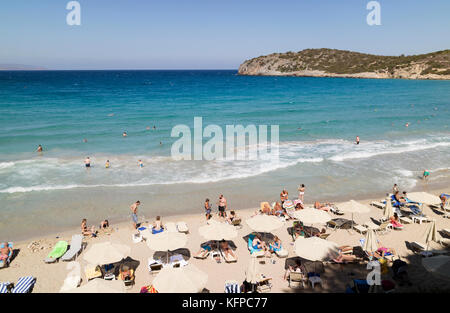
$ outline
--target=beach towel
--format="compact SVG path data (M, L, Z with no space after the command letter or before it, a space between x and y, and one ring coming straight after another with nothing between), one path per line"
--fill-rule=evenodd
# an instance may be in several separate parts
M20 277L15 287L12 289L12 293L29 293L32 287L35 283L36 279L34 277L30 276Z
M12 284L9 282L0 282L0 294L4 293L8 293L8 287Z
M236 282L226 282L225 285L225 293L240 293L240 287L238 283Z
M155 230L153 227L152 229L152 234L156 234L160 233L164 231L164 229L162 228L159 230Z
M51 252L50 252L45 260L46 263L52 263L54 262L65 254L67 250L68 244L68 242L66 241L58 241Z

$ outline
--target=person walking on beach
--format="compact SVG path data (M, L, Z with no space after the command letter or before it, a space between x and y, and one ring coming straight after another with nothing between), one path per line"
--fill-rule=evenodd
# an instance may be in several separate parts
M397 184L394 184L392 191L392 193L395 195L398 191L399 193L399 189Z
M43 152L43 149L41 145L38 145L37 152Z
M225 212L227 207L227 203L226 198L222 195L219 196L218 206L219 216L222 217L226 218L226 214Z
M430 174L430 173L426 168L423 173L423 179L426 180L427 180Z
M358 146L360 142L360 140L359 136L356 136L356 142L355 142Z
M211 206L209 201L211 201L207 198L205 201L204 206L206 218L207 222L211 217Z
M304 184L303 184L301 184L298 189L299 193L299 201L300 199L303 204L304 200L305 186Z
M84 160L85 166L86 168L90 168L90 164L91 166L90 162L90 158L88 157L86 157L85 162Z
M145 167L144 166L144 165L142 161L143 160L138 160L138 166L141 168Z
M138 219L137 215L138 211L138 208L140 204L140 202L139 200L137 201L130 206L132 214L131 215L134 229L137 229Z

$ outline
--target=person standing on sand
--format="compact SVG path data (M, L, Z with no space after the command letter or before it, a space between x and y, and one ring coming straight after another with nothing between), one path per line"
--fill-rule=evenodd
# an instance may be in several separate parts
M227 203L226 198L222 195L219 196L218 206L219 216L222 217L226 218L226 214L225 212L227 207Z
M139 200L137 201L130 206L132 214L131 215L134 229L137 229L138 219L137 215L138 211L138 208L140 204L140 202Z
M430 173L426 168L423 173L423 179L426 180L427 180L430 174Z
M302 204L304 201L305 185L303 184L301 184L298 189L299 193L299 197L297 197L301 200Z
M284 188L282 192L280 193L280 197L281 205L283 205L283 204L287 199L288 201L288 193L286 189Z
M90 168L90 158L88 157L86 157L85 162L84 160L85 166L86 168Z
M360 140L359 136L356 136L356 142L355 142L358 146L360 142Z
M141 168L145 167L144 166L144 165L142 161L143 160L138 160L138 166Z
M108 159L105 164L105 168L110 168L110 162Z

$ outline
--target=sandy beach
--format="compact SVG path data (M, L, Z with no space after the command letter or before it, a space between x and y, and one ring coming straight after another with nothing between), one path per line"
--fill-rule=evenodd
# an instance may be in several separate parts
M70 237L80 232L77 228L66 232L27 240L15 243L16 254L9 267L0 270L0 281L16 281L20 276L31 275L37 278L33 292L42 293L58 293L68 272L67 262L60 262L53 264L47 264L43 261L55 243L60 240L67 240L70 244ZM384 246L394 248L403 260L410 264L408 270L413 286L409 287L403 287L397 286L396 292L414 292L450 290L450 282L435 276L425 270L421 263L421 257L408 249L406 242L421 241L428 223L405 224L404 230L392 230L383 235L378 235L378 239L382 242ZM273 285L271 292L345 292L345 286L355 278L365 278L368 272L365 265L345 265L331 264L326 266L326 272L322 276L323 286L309 287L302 289L292 289L288 287L287 281L283 280L285 259L273 256L274 263L265 257L265 264L261 264L261 269L266 277L271 277ZM233 240L237 247L236 253L238 258L238 263L216 263L210 256L205 260L199 260L191 257L188 261L209 275L206 288L213 293L224 293L224 281L229 280L236 280L241 283L244 279L246 269L250 256L246 243L242 237L253 232L244 221L254 214L256 209L249 209L236 212L242 219L242 228L238 230L238 237ZM150 274L147 267L147 259L153 256L154 251L150 250L145 242L133 243L131 238L134 232L130 221L111 225L112 234L105 234L101 232L97 238L85 238L88 247L75 259L81 264L82 280L81 285L85 284L84 269L86 263L83 259L83 254L92 244L107 241L128 245L131 249L130 256L141 262L136 272L136 283L133 288L126 291L132 293L139 292L141 287L150 285L155 276ZM163 223L185 221L189 228L187 247L193 256L199 249L200 244L207 241L198 234L198 228L206 223L203 212L197 214L162 217ZM340 245L356 246L364 236L353 230L337 230L327 229L329 236L327 240L332 241ZM273 232L282 240L284 246L289 252L289 258L294 256L292 239L287 232L287 227L292 226L292 221L287 221L283 227ZM444 218L429 206L424 206L424 213L430 218L435 219L438 231L450 227L450 219ZM355 223L361 224L373 218L378 220L383 215L383 210L370 205L371 211L367 214L354 214ZM372 201L384 199L382 194L379 198L363 200L359 202L369 205ZM39 243L40 248L33 252L29 247L32 242ZM450 189L428 191L436 196ZM154 216L145 221L140 221L145 226L154 221ZM432 243L431 248L446 249L442 246ZM343 214L344 218L352 219L350 214ZM273 196L261 201L276 200ZM392 280L391 274L381 276ZM212 218L218 220L215 210ZM307 195L306 203L313 196Z

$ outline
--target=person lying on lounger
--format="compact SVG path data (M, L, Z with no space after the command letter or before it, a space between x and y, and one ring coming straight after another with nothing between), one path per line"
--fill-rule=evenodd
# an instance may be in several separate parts
M262 240L260 235L258 233L254 238L252 242L252 245L254 249L261 249L265 251L267 250L267 247L265 242L263 241Z
M351 262L357 259L358 258L357 256L353 254L353 247L349 246L342 246L338 247L339 251L339 255L332 259L337 263L342 263ZM347 253L351 251L351 254Z
M379 241L378 244L378 248L373 254L374 257L378 259L379 258L380 258L391 255L395 255L396 253L394 249L392 248L387 248L383 246Z
M403 225L399 222L399 218L397 214L398 213L394 213L394 215L390 217L390 222L394 228L398 229L402 229L403 227Z
M306 233L304 228L302 224L298 223L294 225L293 233L294 237L294 240L298 238L299 237L306 237Z
M231 256L232 258L237 259L236 255L234 253L229 245L227 241L224 240L220 242L220 247L221 251L225 254L225 259L228 259L231 254Z
M295 207L295 210L300 210L304 209L304 207L302 203L300 202L298 202Z
M272 253L274 253L282 250L282 243L278 236L275 236L273 242L272 241L269 245L269 251Z
M394 194L394 198L397 202L401 203L405 203L407 202L405 198L401 197L399 192L398 191Z
M12 249L9 246L7 242L2 242L0 246L0 260L4 261L6 262L9 258L12 253Z
M201 247L194 257L202 259L209 255L209 253L217 248L216 244L214 244L210 243L212 244L207 244ZM220 256L215 256L216 262L219 258L220 260Z
M286 271L284 276L284 280L287 280L288 277L291 272L301 273L301 261L297 259L295 260L295 264L291 266L290 264L288 268Z
M330 211L331 204L330 203L326 203L322 204L320 202L316 201L314 205L314 208L317 209L322 210L328 212Z

